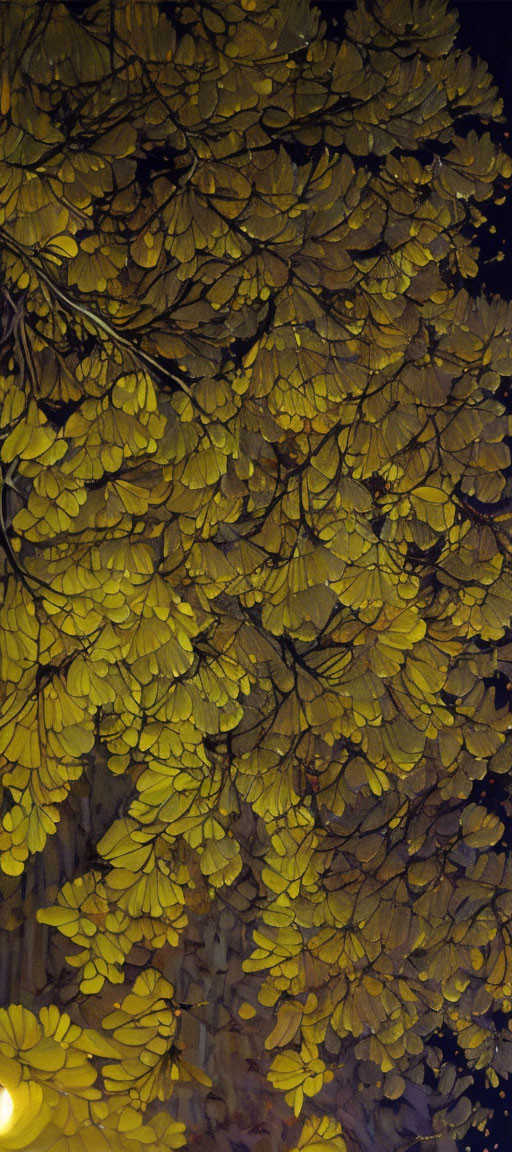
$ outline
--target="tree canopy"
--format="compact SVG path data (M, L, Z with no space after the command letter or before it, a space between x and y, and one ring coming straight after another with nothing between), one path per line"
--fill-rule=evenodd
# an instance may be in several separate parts
M501 200L512 166L499 138L503 107L486 65L457 44L457 15L441 0L357 0L340 43L327 39L319 12L305 0L25 0L0 4L1 517L0 850L0 1079L12 1094L15 1112L0 1140L4 1152L164 1152L187 1145L224 1152L453 1152L472 1124L486 1128L486 1091L500 1088L512 1071L512 949L511 726L505 689L512 666L511 423L503 398L503 379L512 374L512 306L479 290L476 278L487 205Z

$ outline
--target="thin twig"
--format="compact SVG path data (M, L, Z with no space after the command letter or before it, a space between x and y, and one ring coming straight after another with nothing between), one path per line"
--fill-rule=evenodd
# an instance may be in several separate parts
M193 395L189 386L182 377L164 367L152 356L135 345L107 322L103 317L94 312L65 292L40 264L35 261L33 254L28 252L19 244L0 230L0 235L6 247L18 257L26 262L51 291L68 309L77 312L102 331L116 344L128 349L132 355L157 372L160 376L164 376L171 380L193 400Z

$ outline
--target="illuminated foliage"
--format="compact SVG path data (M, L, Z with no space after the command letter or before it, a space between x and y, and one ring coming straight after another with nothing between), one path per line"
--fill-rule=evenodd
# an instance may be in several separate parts
M349 11L344 42L329 42L315 8L283 0L97 0L89 5L9 0L0 6L1 470L0 740L3 949L17 933L46 943L53 968L34 1011L23 988L0 1012L0 1076L15 1098L14 1126L0 1137L0 1148L69 1152L164 1152L207 1137L224 1150L237 1109L229 1068L252 1059L259 1094L276 1116L264 1120L258 1152L405 1151L422 1135L443 1152L486 1114L463 1093L480 1073L494 1088L512 1072L512 859L509 845L511 722L496 685L509 674L512 606L509 420L498 390L511 369L512 306L474 291L486 205L501 197L512 163L495 139L502 106L486 67L456 45L457 19L441 0L372 0ZM202 947L216 970L183 1004L175 986ZM478 782L502 781L500 806L488 805ZM454 1039L465 1076L443 1058L443 1037ZM84 822L82 840L71 840L77 811Z

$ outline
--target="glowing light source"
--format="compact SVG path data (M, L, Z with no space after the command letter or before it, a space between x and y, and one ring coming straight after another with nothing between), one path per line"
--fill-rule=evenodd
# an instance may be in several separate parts
M8 1090L4 1087L0 1087L0 1132L4 1131L8 1126L12 1116L13 1110L13 1100Z

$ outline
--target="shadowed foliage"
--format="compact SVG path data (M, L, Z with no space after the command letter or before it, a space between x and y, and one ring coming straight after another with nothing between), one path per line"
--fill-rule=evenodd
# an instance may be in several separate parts
M307 0L27 0L0 4L0 401L1 448L0 761L0 1078L14 1097L13 1121L0 1138L5 1152L167 1152L185 1145L214 1152L453 1152L473 1125L485 1130L489 1097L512 1073L512 871L509 682L512 678L512 478L505 393L511 371L512 306L478 289L479 237L512 172L500 139L502 105L486 66L458 45L456 14L441 0L357 0L340 43L327 38L319 13Z

